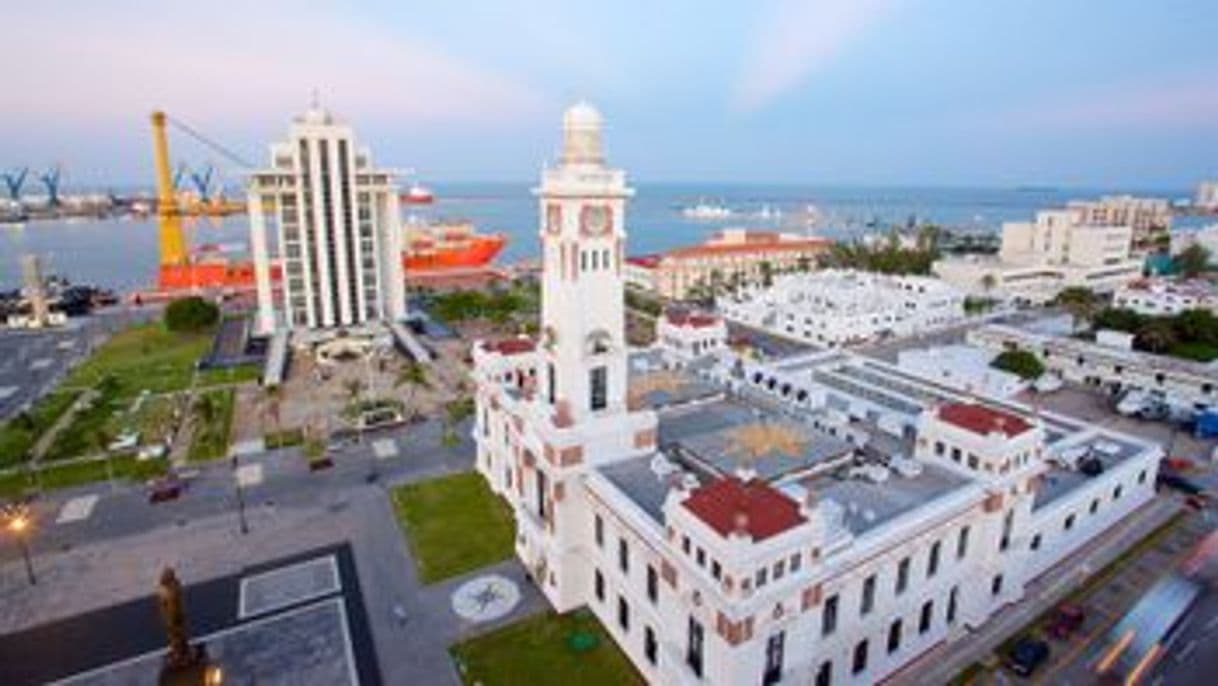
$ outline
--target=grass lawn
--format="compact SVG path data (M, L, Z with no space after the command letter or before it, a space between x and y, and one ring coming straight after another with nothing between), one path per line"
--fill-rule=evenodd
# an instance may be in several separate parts
M203 397L209 398L213 408L213 417L206 424L200 424L201 420L197 412L194 417L196 423L188 456L191 461L215 459L225 457L228 449L231 430L234 401L234 390L229 388L219 390L207 391L196 398L196 403Z
M267 449L274 449L304 444L304 434L302 428L288 428L273 432L269 432L264 435L264 444Z
M107 469L104 460L45 466L39 472L38 481L44 490L52 490L107 480ZM167 472L169 465L165 459L139 460L130 455L112 457L111 464L116 480L126 480L140 482ZM0 498L8 498L20 495L28 489L32 490L33 486L30 475L24 471L0 476Z
M562 685L566 684L599 685L643 684L643 680L605 631L590 611L582 609L563 615L549 613L526 619L498 630L454 645L450 649L465 684L508 685ZM599 639L595 647L578 652L568 644L571 635L577 633L591 633Z
M44 460L51 461L82 457L95 451L94 438L99 430L105 430L112 441L117 435L114 429L125 405L131 401L121 401L116 398L118 390L117 384L100 384L98 390L98 394L75 414L69 424L57 433L43 457Z
M46 430L67 411L79 394L74 391L57 391L48 394L34 403L24 417L19 415L0 425L0 468L12 466L24 461L29 451Z
M225 384L235 384L256 381L261 378L262 368L256 364L245 364L227 368L217 368L201 370L196 378L196 387L204 387Z
M196 361L206 352L211 343L211 332L192 334L169 332L159 322L133 327L117 333L94 353L90 358L72 371L63 383L67 387L95 386L106 374L115 377L117 397L131 397L146 389L155 392L180 390L190 386Z
M471 571L507 558L512 554L515 528L509 509L489 488L482 477L474 471L457 474L400 486L393 489L391 495L396 515L406 534L423 582L430 583Z

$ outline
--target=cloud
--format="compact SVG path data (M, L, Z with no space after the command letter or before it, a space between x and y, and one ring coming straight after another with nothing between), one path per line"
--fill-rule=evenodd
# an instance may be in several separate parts
M511 126L553 109L540 92L506 74L463 60L393 26L366 22L339 4L311 10L301 3L274 1L249 3L231 12L203 4L102 3L81 6L73 13L24 9L28 16L7 17L6 41L0 42L0 59L10 66L36 60L36 68L13 68L6 78L7 106L0 110L0 122L91 127L122 120L139 121L153 108L163 108L187 120L234 127L281 122L306 107L311 91L318 90L324 103L358 127L361 121L390 122L406 127L440 121L472 124L475 128Z
M1218 88L1214 87L1212 73L1198 73L1177 74L1152 80L1139 79L1096 87L1083 87L1072 93L1043 97L1039 100L985 115L973 123L980 128L1010 131L1087 131L1101 133L1116 131L1180 129L1218 129Z
M878 21L890 13L896 0L777 0L767 7L757 27L736 88L735 105L746 112L762 109L798 85L811 74L829 64Z

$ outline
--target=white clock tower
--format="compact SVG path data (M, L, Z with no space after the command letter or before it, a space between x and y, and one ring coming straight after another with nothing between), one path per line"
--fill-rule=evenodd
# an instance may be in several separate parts
M626 186L624 171L605 167L601 142L601 116L592 106L581 102L568 109L563 116L563 146L558 166L544 170L540 186L535 192L539 199L543 263L542 322L542 359L540 400L553 406L560 423L572 423L626 413L627 364L623 297L624 223L625 202L634 192Z

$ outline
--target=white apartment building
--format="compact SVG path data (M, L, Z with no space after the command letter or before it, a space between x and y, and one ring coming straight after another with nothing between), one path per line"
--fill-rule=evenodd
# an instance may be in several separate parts
M516 513L516 552L551 605L561 613L587 605L647 681L657 684L875 684L921 654L980 625L998 608L1022 598L1026 582L1151 498L1160 449L1133 438L1059 417L1035 417L1027 408L966 398L886 365L835 351L771 367L727 359L710 367L670 366L626 354L622 310L625 178L602 163L599 114L581 103L564 115L564 144L559 166L546 170L538 190L543 258L542 335L475 345L477 468ZM1100 462L1090 477L1075 468L1081 459Z
M1177 255L1194 245L1199 245L1207 250L1210 254L1212 263L1218 263L1218 223L1192 229L1183 229L1174 231L1171 235L1170 251L1172 255Z
M1132 256L1132 229L1127 226L1100 226L1080 223L1073 210L1046 210L1037 213L1035 222L1004 222L1000 250L997 256L966 255L946 258L935 262L931 269L936 275L958 287L974 293L999 294L1024 302L1043 303L1053 299L1061 290L1070 287L1085 287L1100 293L1111 293L1122 285L1141 276L1142 262Z
M686 363L725 350L728 342L728 331L723 318L713 313L674 306L669 306L656 321L656 345L673 359Z
M1197 207L1206 210L1218 210L1218 181L1203 181L1198 184L1193 203Z
M1160 316L1175 315L1187 310L1198 309L1207 310L1218 314L1218 289L1211 282L1199 279L1180 281L1158 278L1153 278L1130 283L1117 290L1113 298L1113 307L1129 309L1144 315Z
M392 170L374 168L369 150L358 147L352 128L316 106L292 122L287 141L271 145L269 168L252 173L248 191L251 243L258 297L257 331L263 335L278 329L317 329L358 325L369 321L397 319L406 315L398 187ZM272 282L273 261L280 267L280 283ZM272 259L267 225L274 238L275 255Z
M915 276L897 276L847 270L824 270L819 272L786 274L775 277L772 287L752 287L717 299L717 306L727 319L821 346L836 347L865 341L887 334L902 336L955 322L963 317L963 293L939 279Z
M1115 392L1130 388L1162 393L1173 405L1201 409L1215 406L1218 395L1218 366L1187 360L1115 348L1069 337L1045 335L1010 326L989 325L968 331L966 335L968 343L985 348L995 353L1013 349L1023 349L1034 353L1049 371L1055 372L1065 380L1106 389Z
M897 367L959 390L994 398L1009 398L1026 389L1029 384L1017 375L991 366L995 353L968 345L955 344L922 348L910 348L898 352Z
M1161 198L1138 197L1130 195L1104 196L1097 200L1075 200L1067 203L1067 210L1074 212L1079 223L1090 226L1126 226L1130 228L1133 248L1140 251L1154 248L1161 241L1166 239L1170 232L1172 221L1172 209L1168 200Z

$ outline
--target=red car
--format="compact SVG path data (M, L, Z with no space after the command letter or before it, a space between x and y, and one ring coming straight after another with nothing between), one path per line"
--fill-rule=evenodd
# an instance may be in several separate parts
M1048 627L1048 633L1054 638L1060 640L1067 640L1081 627L1085 619L1085 610L1080 606L1073 603L1063 603L1057 607L1055 614Z
M149 502L153 504L177 499L182 493L184 489L184 484L180 479L173 475L164 476L156 478L149 482Z

